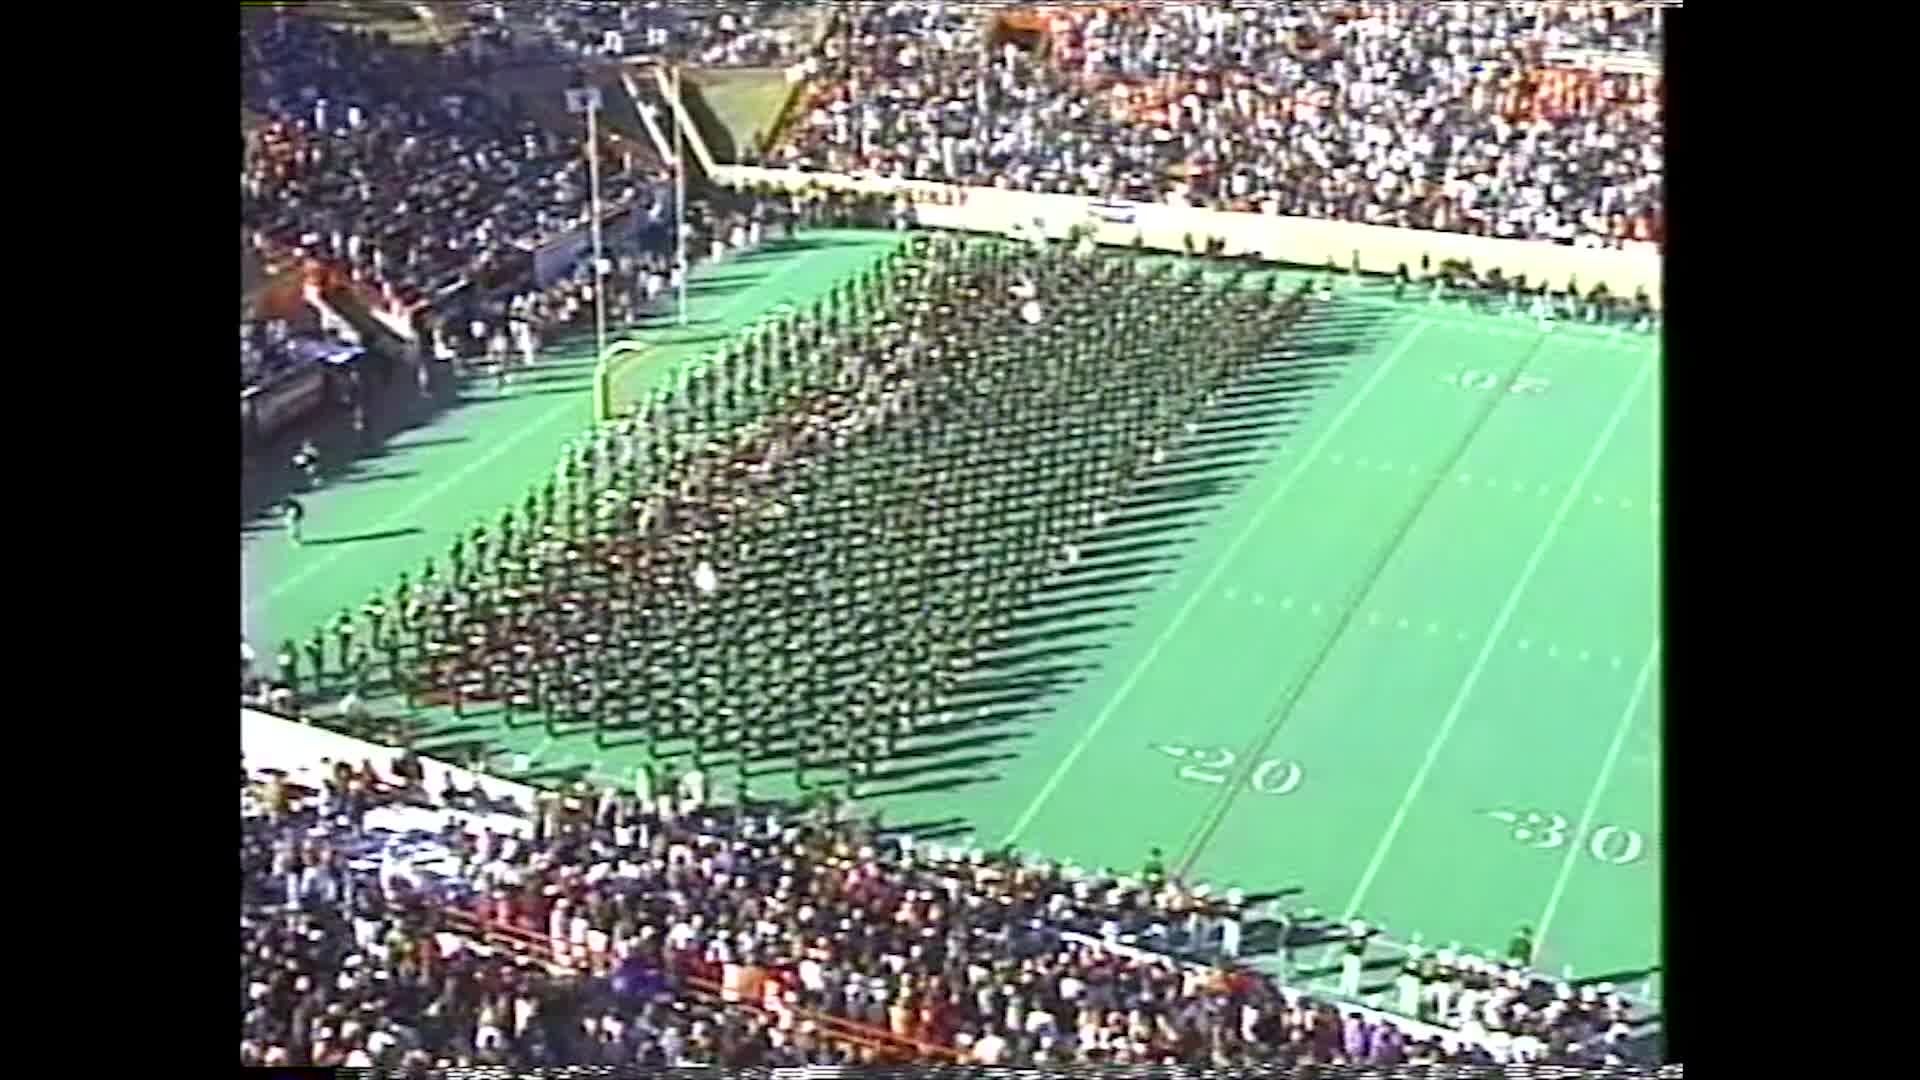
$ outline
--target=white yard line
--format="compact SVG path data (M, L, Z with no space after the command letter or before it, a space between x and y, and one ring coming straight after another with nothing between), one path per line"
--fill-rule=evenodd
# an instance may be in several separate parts
M1148 650L1091 722L1011 828L1002 843L1012 844L1025 832L1085 750L1091 745L1135 686L1204 597L1208 596L1219 578L1307 468L1311 466L1365 399L1412 347L1428 324L1420 319L1391 353L1386 357L1339 412L1239 534L1220 555L1201 582L1189 590L1187 600L1151 644Z
M1452 308L1451 302L1441 308L1428 305L1413 307L1409 303L1364 296L1348 296L1348 302L1363 307L1400 313L1444 326L1482 332L1487 335L1531 341L1538 337L1537 321L1531 318L1471 312ZM1603 329L1587 324L1557 318L1554 323L1556 336L1564 342L1628 353L1660 349L1661 340L1658 334L1644 334L1615 327Z
M531 768L533 764L537 762L540 756L549 749L555 740L553 736L548 735L543 740L534 750L527 755L528 767Z
M525 440L544 431L558 418L581 407L583 400L590 403L591 394L585 392L580 400L568 398L487 452L456 471L368 531L383 532L406 523L414 514L505 454ZM340 547L279 583L276 587L246 604L243 613L249 614L296 587L349 554L348 548ZM752 300L765 287L809 265L812 260L801 258L760 282L720 309L714 317L723 321L728 314Z
M1658 658L1660 642L1656 636L1641 667L1629 698L1622 711L1613 737L1575 829L1563 855L1562 861L1543 911L1537 923L1534 939L1537 951L1541 950L1546 940L1552 920L1563 897L1578 856L1584 849L1580 842L1588 833L1632 727L1632 720L1647 691Z
M1420 765L1396 809L1340 918L1342 922L1353 919L1384 863L1411 810L1480 679L1495 648L1512 619L1525 592L1595 468L1652 369L1652 356L1643 359L1636 375L1597 440L1510 591L1456 695L1444 715Z

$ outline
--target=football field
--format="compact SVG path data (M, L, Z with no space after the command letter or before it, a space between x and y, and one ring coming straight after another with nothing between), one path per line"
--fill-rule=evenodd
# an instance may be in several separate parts
M1644 976L1659 958L1659 496L1661 357L1656 337L1468 313L1461 307L1392 302L1380 284L1348 285L1304 327L1301 360L1238 389L1151 478L1134 503L1091 541L1086 564L1042 594L1014 640L985 662L957 734L913 743L861 801L946 842L1018 849L1085 866L1137 870L1152 848L1213 887L1289 893L1294 909L1367 917L1391 939L1499 951L1518 925L1536 929L1540 967L1657 990ZM573 349L544 360L539 379L496 395L481 387L431 427L407 433L307 500L309 546L256 527L243 535L243 625L257 644L299 635L443 552L455 534L517 502L591 418L590 350ZM640 331L654 348L626 375L659 380L782 303L803 305L898 241L892 234L835 232L695 274L692 325ZM627 778L646 750L469 714L425 716L427 748L481 745L536 780ZM784 794L778 776L752 780L755 794Z

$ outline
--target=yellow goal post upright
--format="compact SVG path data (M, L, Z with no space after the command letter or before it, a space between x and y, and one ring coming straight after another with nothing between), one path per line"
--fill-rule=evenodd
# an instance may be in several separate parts
M622 408L617 393L620 374L648 350L648 346L640 341L624 340L610 344L601 354L596 363L594 375L594 419L596 423L604 423L631 409L633 403L628 401L626 410Z

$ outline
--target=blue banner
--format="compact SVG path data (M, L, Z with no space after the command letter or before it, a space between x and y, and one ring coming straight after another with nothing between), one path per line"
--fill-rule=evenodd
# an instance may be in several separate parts
M293 338L286 347L287 353L302 362L341 366L354 362L364 356L367 351L362 347L332 340L311 338Z

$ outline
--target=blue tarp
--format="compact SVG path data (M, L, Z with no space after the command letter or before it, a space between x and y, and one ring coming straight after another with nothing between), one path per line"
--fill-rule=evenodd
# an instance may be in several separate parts
M328 339L296 338L287 343L287 352L300 362L308 362L339 366L351 363L365 355L366 350L362 347Z

